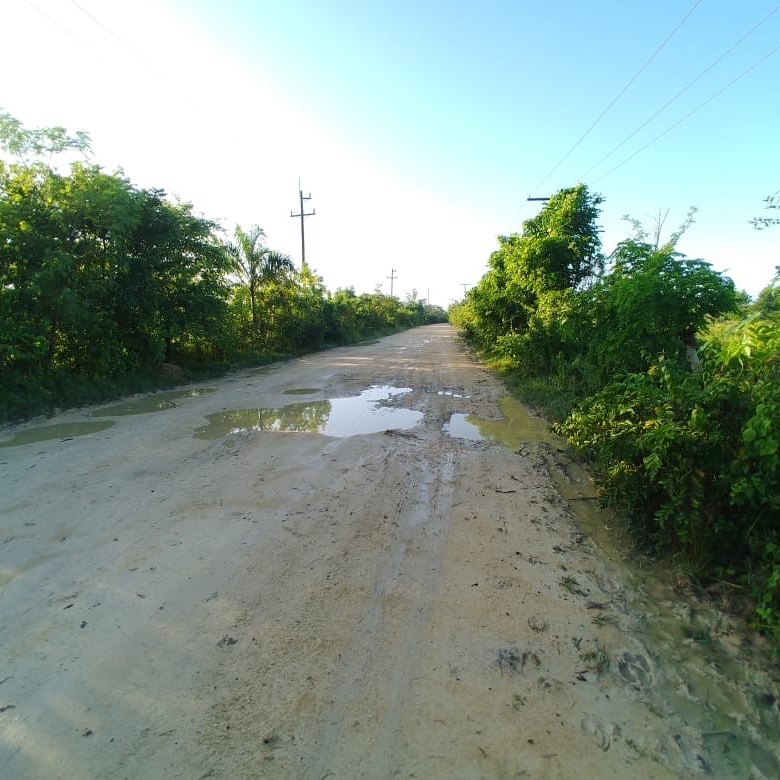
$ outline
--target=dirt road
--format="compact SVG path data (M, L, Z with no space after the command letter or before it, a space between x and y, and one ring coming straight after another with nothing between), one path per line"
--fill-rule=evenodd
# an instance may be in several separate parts
M443 324L234 376L219 382L100 409L76 411L2 432L0 455L0 773L3 778L556 778L664 778L696 775L772 777L780 764L777 745L762 735L778 733L777 687L763 670L748 666L745 649L722 614L717 626L719 654L713 662L688 635L648 630L650 602L666 603L680 625L715 629L664 586L654 595L595 535L578 528L537 447L508 447L479 435L475 420L500 421L501 384L472 360Z

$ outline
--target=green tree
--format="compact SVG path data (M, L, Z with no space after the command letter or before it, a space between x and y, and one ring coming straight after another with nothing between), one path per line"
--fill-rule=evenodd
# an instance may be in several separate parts
M706 261L687 259L667 245L657 248L648 243L627 239L619 244L613 255L614 269L587 290L581 291L575 298L564 328L572 367L580 372L586 393L595 392L621 374L644 371L662 354L684 366L691 349L696 349L696 334L711 317L737 310L736 292L732 281L713 270Z
M0 147L13 156L24 161L28 161L31 155L37 158L47 154L49 164L53 155L62 153L70 150L79 152L87 157L91 152L91 140L89 134L84 131L78 131L73 135L69 135L64 127L38 128L25 128L21 122L6 112L0 112Z
M560 349L559 327L574 291L587 287L603 271L604 261L597 221L603 199L582 184L557 192L545 205L537 216L525 222L522 233L498 237L499 248L489 257L487 274L467 294L464 309L456 313L460 320L468 323L468 335L484 348L507 358L516 366L539 371L549 369Z
M257 303L259 290L263 285L276 280L284 273L294 269L291 258L287 255L271 249L265 243L266 235L263 229L257 225L252 225L248 232L236 225L234 235L235 241L226 247L227 252L232 261L232 269L249 291L253 330L258 331L260 326Z
M780 311L780 266L776 266L776 274L771 283L760 291L752 308L756 312L763 317L770 317L777 316Z

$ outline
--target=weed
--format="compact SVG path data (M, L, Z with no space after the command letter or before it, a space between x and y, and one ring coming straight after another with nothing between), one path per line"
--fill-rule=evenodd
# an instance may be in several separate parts
M587 596L588 592L584 591L574 577L568 575L561 578L560 583L564 588L574 595Z
M595 649L586 651L580 653L580 657L585 665L587 670L599 674L608 670L611 662L608 654L605 648L596 643Z

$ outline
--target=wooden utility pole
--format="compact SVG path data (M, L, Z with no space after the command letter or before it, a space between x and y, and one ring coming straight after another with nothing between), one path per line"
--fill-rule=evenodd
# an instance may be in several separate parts
M298 214L294 214L291 210L291 218L300 218L301 236L301 244L302 268L306 266L305 243L304 218L308 216L312 216L316 214L316 210L314 209L309 213L304 212L304 200L311 200L311 194L304 196L301 187L299 177L299 190L300 210Z
M395 278L397 278L396 274L395 273L395 269L391 269L391 275L386 278L390 279L391 284L390 289L390 297L393 297L393 283Z

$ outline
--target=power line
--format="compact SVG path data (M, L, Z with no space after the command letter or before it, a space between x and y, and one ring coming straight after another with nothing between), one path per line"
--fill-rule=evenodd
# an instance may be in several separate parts
M26 4L66 34L73 38L81 44L86 46L85 42L74 33L41 9L29 0L25 0Z
M92 21L117 41L121 45L130 52L137 58L154 71L159 73L158 69L142 55L116 34L92 14L84 8L75 0L71 0L72 4Z
M656 136L643 146L595 181L601 181L659 140L677 127L699 110L708 104L755 68L780 50L780 43L777 46L747 68L740 74L718 90L672 125Z
M697 82L736 48L757 29L779 10L780 6L777 6L743 35L731 46L661 107L622 141L593 165L583 174L578 177L578 181L584 181L589 174L623 146Z
M533 189L538 190L573 152L624 94L628 90L641 74L649 65L695 10L701 2L701 0L696 0L693 5L646 61L617 95L567 152Z

